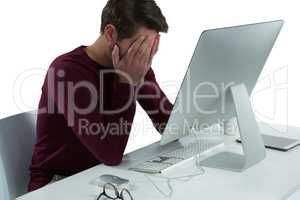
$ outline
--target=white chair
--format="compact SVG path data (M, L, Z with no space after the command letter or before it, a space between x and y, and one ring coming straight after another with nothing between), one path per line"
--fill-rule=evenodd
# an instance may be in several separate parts
M31 161L33 149L35 141L36 119L36 112L30 112L17 115L0 120L0 200L12 200L21 195L25 194L27 190L27 186L29 179L29 171L28 169Z

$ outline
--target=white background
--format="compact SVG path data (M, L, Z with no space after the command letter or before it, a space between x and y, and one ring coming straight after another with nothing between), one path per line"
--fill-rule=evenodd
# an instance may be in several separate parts
M279 19L284 19L286 23L266 66L253 96L253 104L257 117L261 120L270 122L300 126L299 109L300 96L298 88L300 84L297 47L300 43L299 38L300 33L297 1L285 1L253 0L249 1L233 0L222 1L218 0L202 1L190 0L180 1L160 0L157 1L166 17L170 27L169 33L162 36L162 40L160 50L153 64L157 79L168 96L173 102L178 90L201 32L206 29L230 26ZM99 35L101 11L107 0L72 1L68 0L55 0L47 1L29 0L25 1L17 0L2 1L0 5L0 86L0 118L29 110L36 109L40 95L40 90L46 70L53 59L59 55L72 50L78 46L91 44ZM148 118L139 108L135 119L135 123L127 150L128 152L155 141L159 140L160 136L154 131ZM28 74L35 74L29 78ZM258 93L262 88L262 92Z

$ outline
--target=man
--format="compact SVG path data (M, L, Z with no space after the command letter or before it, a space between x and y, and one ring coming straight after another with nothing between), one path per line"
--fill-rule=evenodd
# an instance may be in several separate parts
M37 142L35 146L32 162L30 167L31 177L28 190L33 191L51 182L54 176L69 176L92 167L101 163L111 166L120 164L128 139L135 112L136 100L147 113L158 131L162 133L168 120L172 105L157 84L151 65L152 59L158 50L160 38L159 33L168 31L168 26L164 16L154 0L109 0L103 11L102 16L101 35L93 45L86 47L82 46L57 58L50 66L42 89L37 124Z

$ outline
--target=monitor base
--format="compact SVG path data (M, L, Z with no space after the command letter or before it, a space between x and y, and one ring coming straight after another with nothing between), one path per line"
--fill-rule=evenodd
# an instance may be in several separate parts
M246 88L244 84L233 86L230 89L232 98L234 103L238 126L241 138L244 155L237 154L228 152L224 152L217 154L202 161L199 165L203 166L228 170L240 172L252 166L265 159L266 155L266 151L262 137L256 120L254 115L248 93Z

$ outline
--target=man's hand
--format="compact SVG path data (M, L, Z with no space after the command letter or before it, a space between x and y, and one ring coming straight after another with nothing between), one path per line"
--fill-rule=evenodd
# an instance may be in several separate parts
M148 38L142 36L136 40L128 50L125 56L120 60L120 50L116 44L114 48L112 54L112 58L113 64L115 69L120 71L123 73L119 75L121 82L129 83L130 84L137 85L143 82L145 76L149 70L151 66L152 60L154 56L158 50L159 40L159 36L152 38L146 37Z

